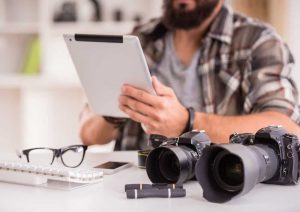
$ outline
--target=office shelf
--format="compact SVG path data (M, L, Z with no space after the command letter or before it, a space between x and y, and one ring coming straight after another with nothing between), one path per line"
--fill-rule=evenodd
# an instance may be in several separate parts
M67 33L81 33L102 34L126 34L130 33L135 25L135 23L130 21L126 22L121 22L103 21L105 22L84 23L85 22L79 23L60 23L52 24L51 29L49 32L55 35L61 35Z
M5 35L16 34L20 35L29 34L38 34L39 32L39 24L35 23L9 23L11 24L0 25L0 35Z
M65 33L117 34L129 34L136 23L132 20L138 14L143 15L143 21L159 14L162 0L100 0L102 8L102 21L98 22L87 21L82 19L84 12L89 1L75 0L70 2L77 4L78 22L53 22L54 14L60 9L64 1L60 0L0 0L0 56L1 60L0 73L0 152L11 151L20 146L62 146L80 142L78 131L79 126L78 115L86 99L68 52L62 36ZM27 69L26 63L32 54L32 49L37 39L39 43L40 58L39 67L35 70L33 75L24 74ZM113 21L115 10L122 10L123 18L120 22Z
M65 89L80 89L82 88L80 83L78 79L60 79L53 77L43 76L37 75L39 76L26 76L19 74L8 74L4 75L0 75L0 89L11 89L34 88L38 89L43 88L47 88L54 89L52 88Z

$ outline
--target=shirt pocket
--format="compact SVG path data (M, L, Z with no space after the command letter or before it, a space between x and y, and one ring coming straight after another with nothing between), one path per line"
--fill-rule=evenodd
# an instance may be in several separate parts
M242 67L242 61L234 60L223 61L219 60L220 61L216 61L215 76L215 88L216 94L215 92L216 106L216 110L218 114L227 115L233 115L240 114L242 110L243 101L243 97L241 91Z

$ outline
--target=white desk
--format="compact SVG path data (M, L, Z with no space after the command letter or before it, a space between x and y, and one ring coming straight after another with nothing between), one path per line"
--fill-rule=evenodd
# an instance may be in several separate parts
M0 183L0 212L30 212L37 211L42 212L75 211L82 212L86 211L90 212L119 211L142 212L147 211L156 212L160 211L185 212L195 211L200 212L212 211L229 212L233 212L237 211L242 212L246 211L299 212L300 210L300 186L280 186L259 184L249 193L240 198L224 204L218 204L207 202L202 196L202 189L196 181L186 183L187 197L183 198L166 199L162 198L132 199L127 199L124 190L124 185L130 183L150 183L147 177L145 170L140 169L135 166L110 176L105 176L103 182L69 191L54 190L43 188L4 183ZM89 167L94 166L108 160L120 160L131 161L137 164L137 152L116 152L108 154L87 154L85 161L83 166ZM9 156L2 156L1 159L8 159Z

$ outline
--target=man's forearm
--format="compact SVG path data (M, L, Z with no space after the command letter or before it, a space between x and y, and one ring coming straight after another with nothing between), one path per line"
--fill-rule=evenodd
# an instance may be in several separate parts
M246 115L240 116L225 116L203 113L197 112L195 118L194 129L205 130L208 134L214 143L228 143L230 134L235 132L240 133L246 133L244 132L254 133L261 128L265 127L269 125L282 125L288 132L293 133L300 137L300 127L287 116L278 112L273 112L263 112L255 114Z
M91 117L83 123L83 124L80 131L80 136L84 144L88 145L97 144L104 144L108 143L113 140L117 137L118 129L115 128L115 126L105 121L102 116L96 116L96 115Z

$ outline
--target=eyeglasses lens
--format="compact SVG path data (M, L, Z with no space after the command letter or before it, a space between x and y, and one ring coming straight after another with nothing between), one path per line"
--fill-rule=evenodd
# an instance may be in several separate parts
M76 147L71 147L63 152L62 157L61 155L64 164L69 167L76 167L81 164L82 161L84 156L84 148L80 146Z
M53 159L53 151L49 149L34 149L29 152L29 162L40 165L50 165L52 163Z

